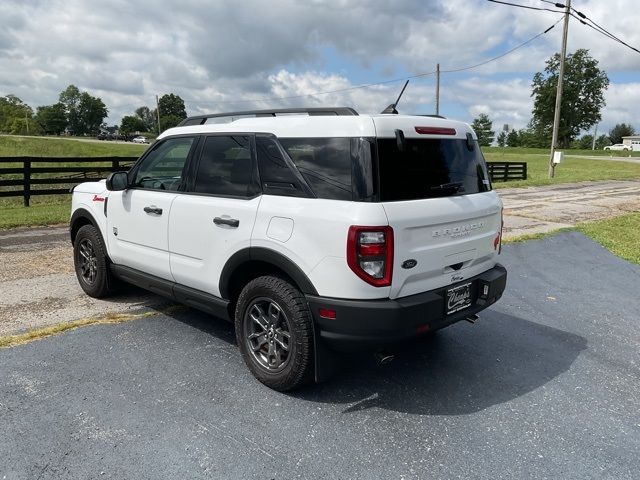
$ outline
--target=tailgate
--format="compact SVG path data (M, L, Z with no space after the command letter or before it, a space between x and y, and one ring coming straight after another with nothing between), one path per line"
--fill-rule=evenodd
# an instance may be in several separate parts
M394 231L394 264L390 298L397 298L424 292L455 283L479 274L495 265L497 253L495 241L501 229L501 201L495 192L491 191L477 194L407 201L389 202L382 203L390 225Z

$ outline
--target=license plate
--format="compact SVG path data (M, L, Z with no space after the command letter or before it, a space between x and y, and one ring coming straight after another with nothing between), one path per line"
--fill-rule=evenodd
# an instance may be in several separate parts
M471 295L471 287L472 283L468 283L446 290L446 314L451 314L464 309L470 306L472 302Z

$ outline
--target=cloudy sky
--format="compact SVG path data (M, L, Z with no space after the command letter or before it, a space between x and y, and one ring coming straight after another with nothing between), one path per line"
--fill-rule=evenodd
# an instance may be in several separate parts
M520 9L481 0L184 0L180 1L0 0L0 96L13 93L34 107L54 103L65 86L73 84L103 99L110 111L109 124L115 123L141 105L154 106L155 94L176 93L184 99L189 114L256 108L299 106L351 106L362 112L379 112L396 98L405 77L432 72L438 62L443 70L452 70L477 64L508 51L559 21L561 13ZM530 82L534 73L543 69L545 59L560 49L562 22L551 31L505 57L483 66L455 73L441 74L441 115L470 122L481 111L489 114L498 128L505 123L524 128L531 113ZM587 47L611 79L600 131L606 131L618 122L630 122L640 129L640 55L574 21L570 22L569 51ZM573 6L628 43L640 48L640 11L637 0L574 0ZM427 75L412 80L399 106L400 113L433 113L435 109L435 75ZM524 5L554 8L543 0L511 0ZM399 79L367 88L350 87ZM318 92L336 92L311 96Z

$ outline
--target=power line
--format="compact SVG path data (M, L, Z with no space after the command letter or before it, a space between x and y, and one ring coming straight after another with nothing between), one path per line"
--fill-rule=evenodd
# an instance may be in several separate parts
M264 102L278 100L286 100L304 98L335 93L341 93L354 90L404 81L411 79L419 78L436 74L436 71L432 71L414 75L383 81L354 86L335 90L281 97L272 97L248 100L203 101L192 99L185 99L184 102L205 104L210 103L220 104L227 103L247 103ZM502 58L532 42L547 33L557 25L562 20L562 16L559 20L545 30L503 53L480 63L464 67L446 70L440 70L441 73L454 73L473 69L487 64Z
M548 11L556 13L561 13L557 11L559 10L554 10L549 8L537 7L530 6L519 4L512 3L499 0L486 0L493 3L495 3L502 4L515 7L533 10L544 11Z
M505 56L521 48L535 40L541 36L547 33L563 20L563 17L559 17L561 18L555 23L542 32L515 47L508 51L498 56L478 64L467 67L455 69L447 70L441 70L442 73L451 73L463 71L475 68L486 64L496 60Z
M578 15L570 14L575 18L581 23L591 28L615 41L625 46L638 53L640 53L640 50L630 45L619 38L594 21L583 13L573 8L572 7L573 12ZM583 20L585 20L591 23L588 23Z

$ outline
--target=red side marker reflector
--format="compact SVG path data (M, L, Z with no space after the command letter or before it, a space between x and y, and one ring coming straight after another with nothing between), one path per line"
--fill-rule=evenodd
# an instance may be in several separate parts
M418 327L417 328L417 332L418 334L427 332L430 330L430 326L429 324L425 324Z
M434 127L424 127L416 126L415 131L419 134L443 135L456 135L456 131L454 128Z
M336 318L336 311L331 309L324 308L320 308L318 311L321 318L333 320L337 319Z

